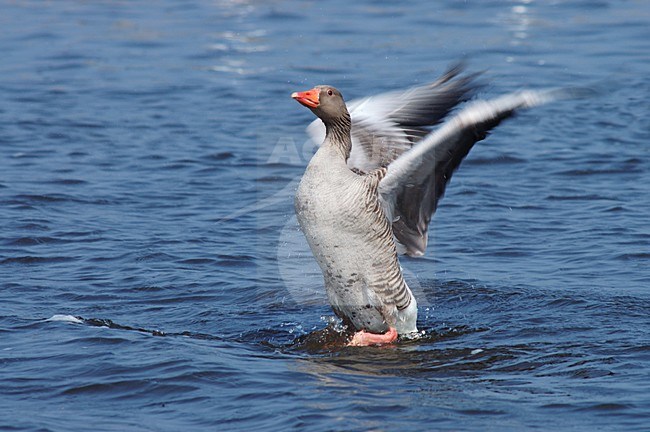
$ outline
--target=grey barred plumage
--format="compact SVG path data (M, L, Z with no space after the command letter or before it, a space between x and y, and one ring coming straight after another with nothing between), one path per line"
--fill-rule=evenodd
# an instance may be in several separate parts
M325 121L326 137L323 144L313 157L297 190L295 204L298 221L323 272L327 294L334 311L353 329L381 333L398 326L398 314L415 302L403 278L393 237L392 227L383 210L379 197L378 188L387 171L386 167L380 167L365 174L358 174L348 168L347 163L351 151L350 118L339 92L333 89L334 99L320 97L319 108L311 108ZM417 331L412 318L410 327L400 326L402 334ZM313 89L322 92L332 89L326 86L320 86Z
M454 68L436 83L376 99L381 104L376 118L357 110L372 107L370 98L351 104L357 109L351 117L339 91L329 86L318 86L311 90L291 95L321 118L325 128L325 139L310 162L296 192L295 207L299 224L323 273L327 295L334 311L349 326L357 331L351 344L390 343L398 335L417 333L417 302L407 284L398 260L398 252L415 256L422 255L426 247L428 223L454 171L476 142L484 138L490 130L519 110L542 104L567 95L565 91L523 92L488 101L478 101L461 111L436 130L427 134L425 127L438 122L457 104L465 100L474 91L473 76L457 78L462 68ZM375 134L371 133L374 121L380 125ZM430 100L432 96L441 98L440 102ZM376 334L370 338L364 332ZM356 150L357 158L351 158Z

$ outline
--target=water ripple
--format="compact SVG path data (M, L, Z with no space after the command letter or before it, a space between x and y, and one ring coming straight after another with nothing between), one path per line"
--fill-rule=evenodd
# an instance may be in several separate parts
M650 360L649 231L648 99L648 35L643 2L438 2L435 7L423 0L387 6L370 0L343 2L164 1L154 8L135 2L4 2L2 16L0 90L4 96L0 114L0 213L3 231L0 240L0 363L4 372L0 408L0 430L110 430L159 431L227 429L232 430L443 430L645 430L650 421L647 385ZM278 161L270 157L278 143L306 144L305 126L314 116L291 101L290 93L324 81L338 86L349 99L431 81L458 57L466 57L471 70L486 69L484 94L493 96L523 88L594 87L593 97L543 106L503 123L472 151L453 178L431 224L428 256L401 261L420 306L418 339L403 338L391 347L346 348L347 333L333 318L318 269L293 218L292 196L309 152Z

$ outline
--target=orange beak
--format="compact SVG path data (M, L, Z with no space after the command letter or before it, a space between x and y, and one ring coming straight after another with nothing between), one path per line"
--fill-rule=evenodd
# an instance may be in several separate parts
M303 105L310 108L314 108L318 107L320 103L319 100L320 90L315 88L310 90L301 92L296 92L292 93L291 97L293 98Z

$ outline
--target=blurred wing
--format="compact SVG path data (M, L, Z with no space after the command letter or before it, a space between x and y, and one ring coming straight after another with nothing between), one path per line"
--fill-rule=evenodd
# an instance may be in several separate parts
M387 215L393 222L393 229L400 253L405 253L411 256L420 256L424 254L427 244L428 224L437 207L439 200L443 197L447 183L456 169L475 143L485 138L491 129L520 110L529 108L572 95L564 90L551 90L549 91L528 91L506 95L492 100L473 102L389 165L387 173L379 185L379 192Z
M476 82L477 74L461 76L464 69L464 64L456 64L435 82L423 86L413 87L406 90L391 92L352 101L347 104L352 120L352 149L348 165L365 172L387 165L411 147L429 132L429 128L437 124L457 105L471 98L479 86ZM324 140L325 127L318 118L308 126L307 130L314 141L320 144Z

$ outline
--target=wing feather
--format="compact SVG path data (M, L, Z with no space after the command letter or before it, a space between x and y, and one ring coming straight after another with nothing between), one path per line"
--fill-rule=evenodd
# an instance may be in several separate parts
M479 87L477 80L479 73L463 75L465 64L459 63L449 68L440 78L430 84L354 100L346 104L352 120L352 149L348 164L352 168L366 172L387 165L409 149L430 131L431 127L440 123L455 106L470 99ZM321 120L317 119L308 126L307 130L314 142L321 143L325 135L325 129Z
M456 169L475 143L485 138L489 132L504 120L512 116L518 111L540 105L570 95L566 90L551 90L549 91L526 91L507 95L491 100L474 101L451 118L437 130L431 133L389 165L387 173L379 186L379 190L386 214L393 222L393 230L400 252L413 256L422 256L426 250L428 226L448 183Z

